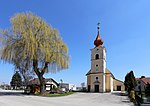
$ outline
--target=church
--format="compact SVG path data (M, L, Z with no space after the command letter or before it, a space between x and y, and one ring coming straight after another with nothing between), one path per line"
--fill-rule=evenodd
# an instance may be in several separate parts
M104 93L105 92L120 91L124 91L125 89L123 82L115 78L113 74L107 69L106 64L106 49L103 45L103 41L100 36L100 28L99 23L97 29L98 29L98 33L96 38L94 42L95 47L91 49L91 68L87 74L86 73L87 79L87 88L88 92L100 92Z

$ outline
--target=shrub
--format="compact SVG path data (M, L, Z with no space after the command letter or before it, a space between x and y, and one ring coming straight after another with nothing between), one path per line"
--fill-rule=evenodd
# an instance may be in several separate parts
M132 90L130 92L129 98L130 96L130 101L135 103L136 99L135 98L135 92L136 91Z
M145 91L145 95L148 97L150 97L150 85L149 82L146 86Z

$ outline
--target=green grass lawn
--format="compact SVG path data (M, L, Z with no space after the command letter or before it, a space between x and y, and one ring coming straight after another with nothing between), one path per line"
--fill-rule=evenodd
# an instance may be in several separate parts
M50 93L43 94L41 95L42 94L37 94L35 95L39 96L52 97L56 97L67 96L75 93L77 92L66 92L68 93L63 93L59 94L55 93L57 94L48 94Z

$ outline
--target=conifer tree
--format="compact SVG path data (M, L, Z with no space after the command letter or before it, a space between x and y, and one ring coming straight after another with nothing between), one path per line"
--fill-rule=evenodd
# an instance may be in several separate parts
M21 86L22 84L22 79L19 73L17 71L13 76L11 81L10 84L13 88L13 89L17 89L16 88Z
M133 71L131 71L128 73L127 74L125 77L125 81L124 82L125 88L128 92L129 94L131 90L135 89L135 88L137 84Z

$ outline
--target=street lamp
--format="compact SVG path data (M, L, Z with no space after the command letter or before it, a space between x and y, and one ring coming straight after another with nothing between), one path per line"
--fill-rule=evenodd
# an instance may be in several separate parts
M61 84L60 82L61 86L59 87L62 88L62 85L63 81L64 80L60 79Z

